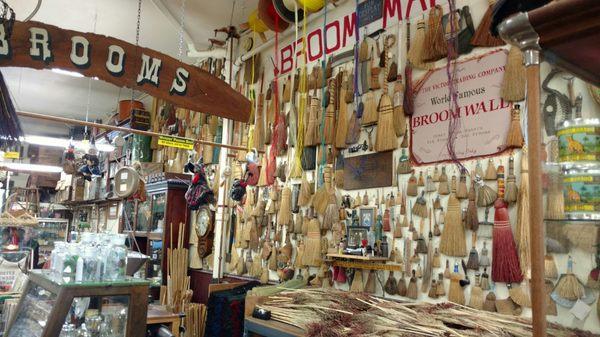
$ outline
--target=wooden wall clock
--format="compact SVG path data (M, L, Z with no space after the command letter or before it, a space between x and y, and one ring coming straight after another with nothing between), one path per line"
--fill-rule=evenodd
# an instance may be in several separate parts
M200 258L203 258L211 254L212 250L213 243L214 237L214 213L209 206L202 206L195 212L194 227L196 234L198 238L197 250Z

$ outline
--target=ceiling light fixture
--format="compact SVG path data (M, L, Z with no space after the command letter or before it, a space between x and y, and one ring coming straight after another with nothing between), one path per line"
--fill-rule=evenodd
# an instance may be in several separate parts
M51 71L58 74L65 75L78 78L81 78L86 77L82 74L77 72L65 70L57 68L52 68ZM98 80L98 77L91 77L93 78L91 79Z
M70 142L72 142L77 150L87 151L90 146L89 141L72 141L68 139L50 137L30 135L25 135L20 141L30 144L43 146L58 147L65 149L68 147ZM111 152L116 148L112 145L103 143L103 144L96 143L95 145L98 151L105 152Z
M42 165L25 163L20 163L0 162L0 168L6 169L10 171L19 171L36 172L55 173L59 173L63 171L63 168L59 166Z

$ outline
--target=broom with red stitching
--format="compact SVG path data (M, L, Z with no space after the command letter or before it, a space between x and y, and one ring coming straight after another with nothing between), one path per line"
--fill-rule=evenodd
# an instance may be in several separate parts
M520 266L517 249L515 243L509 218L508 205L504 198L504 166L499 166L497 171L498 175L498 198L494 204L495 211L494 218L493 234L492 271L492 280L496 282L515 283L519 283L523 280L523 276Z

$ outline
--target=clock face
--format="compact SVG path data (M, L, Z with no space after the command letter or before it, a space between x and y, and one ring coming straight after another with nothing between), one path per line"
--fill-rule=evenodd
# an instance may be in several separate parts
M196 230L198 234L198 235L202 237L207 235L211 225L211 219L210 210L207 208L202 207L198 211L196 215Z

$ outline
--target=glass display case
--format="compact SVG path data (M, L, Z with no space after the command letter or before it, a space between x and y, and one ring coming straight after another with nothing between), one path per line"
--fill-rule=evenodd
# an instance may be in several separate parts
M99 282L73 282L52 276L49 270L37 270L31 272L29 276L30 280L24 291L17 308L15 316L9 324L7 335L12 337L63 336L106 336L141 337L145 336L147 309L148 281L130 278L121 281Z

